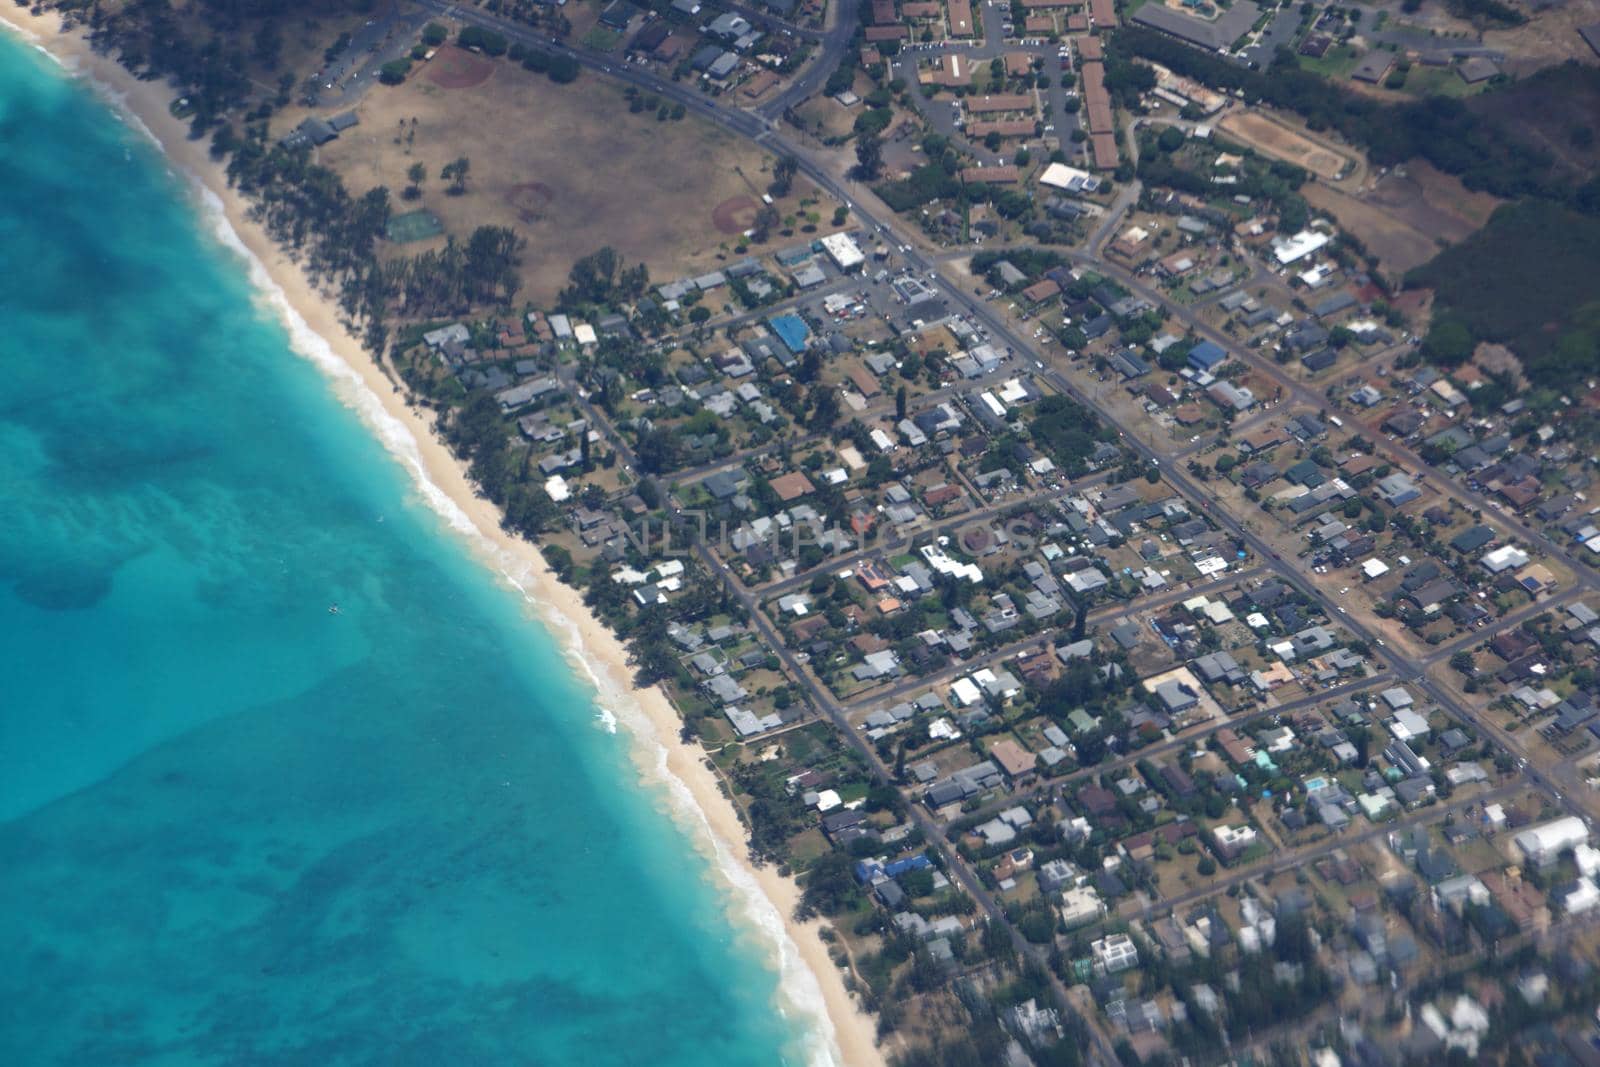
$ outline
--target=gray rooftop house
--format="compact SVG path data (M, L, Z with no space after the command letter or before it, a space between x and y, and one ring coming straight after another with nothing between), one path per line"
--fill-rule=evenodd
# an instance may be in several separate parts
M707 25L706 32L712 35L732 40L742 36L751 30L751 25L748 20L737 14L731 12L727 12L718 16Z
M331 123L316 117L307 117L292 132L281 139L281 144L290 149L302 146L319 146L338 137L338 131Z
M706 478L701 484L715 499L722 500L731 498L748 486L748 480L741 471L720 471Z
M1397 710L1411 706L1414 702L1413 697L1404 687L1393 687L1382 692L1380 696L1391 709Z
M1225 651L1206 654L1193 661L1193 666L1203 682L1210 684L1218 682L1234 685L1242 683L1247 676L1231 654Z
M1402 472L1395 472L1377 481L1373 490L1383 501L1391 506L1398 507L1417 499L1422 495L1410 476Z
M747 697L749 693L727 674L717 674L708 678L703 684L707 690L725 704L732 704Z
M747 737L762 733L782 725L782 721L779 715L774 713L759 717L748 710L730 705L723 712L740 737Z
M1321 625L1306 628L1292 636L1291 640L1298 656L1315 655L1330 648L1335 644L1335 638L1332 632Z
M726 78L736 70L740 61L737 53L731 52L724 52L709 65L706 71L707 76L715 80L722 80Z
M562 391L559 382L552 376L533 379L499 393L495 397L504 411L510 411Z
M1190 709L1197 704L1197 696L1184 686L1175 681L1168 681L1160 684L1155 691L1155 695L1169 713L1174 713Z
M1133 22L1169 35L1201 48L1212 51L1228 48L1237 39L1250 29L1260 14L1260 9L1251 0L1239 0L1214 20L1199 19L1159 4L1145 4L1130 18Z
M428 332L423 335L424 342L430 347L437 348L447 343L466 344L470 339L470 332L466 326L460 323L454 323Z
M1070 663L1073 659L1088 658L1093 652L1093 643L1091 639L1084 639L1079 641L1064 645L1057 648L1056 655L1064 663Z

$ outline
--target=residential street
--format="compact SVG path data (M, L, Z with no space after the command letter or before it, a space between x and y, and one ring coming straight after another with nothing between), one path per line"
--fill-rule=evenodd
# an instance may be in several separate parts
M1319 705L1346 693L1370 690L1383 682L1406 684L1516 757L1527 753L1524 741L1461 701L1435 677L1453 652L1483 639L1472 632L1418 656L1388 644L1371 620L1345 610L1330 588L1299 561L1282 555L1254 526L1259 516L1240 519L1189 474L1183 461L1199 448L1155 441L1139 427L1122 424L1077 371L1052 351L1041 351L998 307L973 297L970 280L951 268L962 253L924 250L922 237L890 212L867 187L843 177L839 156L814 148L775 123L784 112L816 91L848 47L855 27L842 17L816 40L818 52L808 70L774 100L754 110L738 109L634 66L543 37L479 9L419 0L425 11L484 25L523 43L571 55L591 71L656 93L773 152L792 154L807 178L851 208L861 227L897 249L906 269L941 281L952 309L987 331L994 343L1039 366L1034 376L1120 429L1123 446L1159 470L1168 485L1246 547L1253 559L1245 574L1275 574L1368 645L1377 668L1369 677L1207 728L1052 782L1029 795L1042 795L1082 776L1126 768L1136 759L1194 745L1218 728ZM702 564L725 583L767 644L804 688L813 708L834 724L882 782L893 781L889 770L849 717L854 708L884 705L975 668L969 663L892 684L848 705L839 702L787 643L761 607L766 598L798 588L822 570L837 570L892 549L885 544L755 588L747 588L709 544L694 547ZM1197 336L1217 342L1256 374L1282 388L1284 402L1322 410L1324 397L1258 352L1240 348L1187 307L1175 304L1144 278L1105 258L1103 253L1141 189L1135 180L1122 185L1112 209L1098 222L1083 250L1063 252L1070 261L1110 278L1160 309ZM1431 822L1468 805L1510 795L1520 783L1406 816L1397 823L1335 837L1317 846L1283 850L1177 897L1152 902L1142 914L1164 913L1264 874L1295 868L1331 850L1378 837L1397 827ZM1572 570L1582 591L1600 590L1600 575L1474 491L1436 474L1427 484L1469 509L1483 509ZM910 804L911 818L990 921L1005 922L1003 910L953 845L946 829L921 803ZM1590 819L1598 810L1571 762L1543 771L1526 769L1526 781L1566 810ZM1059 68L1054 46L1028 45L1023 50L1044 56L1054 87L1046 92L1058 139L1072 148ZM984 4L985 42L957 50L981 63L1004 50L998 25L1005 8ZM932 126L983 158L995 156L960 139L952 108L922 101ZM1022 501L1010 500L937 523L927 532L941 532L978 519L995 517ZM635 461L629 443L585 400L585 411L627 463ZM1380 444L1396 462L1424 472L1429 466L1402 441ZM913 46L894 60L895 74L916 86L916 60L926 55ZM1045 640L1037 635L998 648L984 659L993 664ZM1545 602L1514 613L1501 623L1509 626L1550 608ZM690 480L724 468L739 457L687 472ZM1043 954L1012 930L1017 949L1037 959ZM1117 1062L1101 1034L1097 1054L1106 1065ZM1194 594L1187 588L1149 601L1158 603ZM1267 280L1256 265L1246 284ZM1114 609L1096 609L1096 621L1116 615ZM1057 987L1057 1004L1067 1009L1065 990Z

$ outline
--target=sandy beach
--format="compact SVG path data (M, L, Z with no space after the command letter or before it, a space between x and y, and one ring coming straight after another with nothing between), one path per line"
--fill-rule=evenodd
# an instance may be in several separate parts
M571 660L595 683L599 705L624 727L642 780L664 790L666 805L721 872L732 918L780 962L786 1012L818 1014L814 1062L866 1067L886 1062L875 1042L875 1021L857 1007L819 936L821 923L798 923L792 918L800 895L796 882L748 862L743 824L697 748L679 742L679 717L660 688L634 689L624 646L586 610L578 593L556 580L535 546L502 532L498 509L474 492L463 467L433 435L426 413L410 407L399 388L347 330L334 307L247 216L247 204L227 187L221 168L210 160L206 141L189 141L186 125L167 111L174 92L162 82L140 82L112 59L95 55L77 35L61 32L59 17L7 6L0 19L94 85L155 138L174 167L197 184L197 195L217 206L251 258L268 303L282 316L303 353L327 370L339 395L353 406L415 474L420 494L464 536L490 567L523 592L543 622L565 643Z

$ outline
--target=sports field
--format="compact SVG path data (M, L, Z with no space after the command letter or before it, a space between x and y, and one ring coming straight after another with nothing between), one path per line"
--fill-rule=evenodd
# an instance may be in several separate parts
M1325 180L1337 180L1352 165L1349 157L1259 113L1244 110L1228 113L1218 124L1219 129L1247 145L1271 157L1295 164Z
M434 84L446 89L463 89L480 85L492 76L496 68L496 61L452 45L447 45L440 48L427 66L426 77Z

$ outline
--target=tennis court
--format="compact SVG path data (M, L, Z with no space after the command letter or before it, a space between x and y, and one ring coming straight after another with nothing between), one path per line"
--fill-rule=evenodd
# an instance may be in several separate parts
M425 209L414 211L394 216L389 219L386 229L386 236L392 243L401 244L424 240L437 236L443 232L443 224L435 214Z

